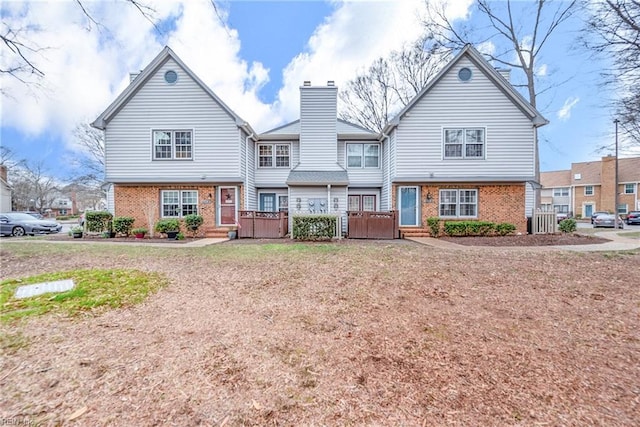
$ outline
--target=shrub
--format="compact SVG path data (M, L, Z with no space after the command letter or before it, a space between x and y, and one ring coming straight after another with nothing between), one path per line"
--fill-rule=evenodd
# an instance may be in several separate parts
M466 221L467 229L467 235L478 236L486 236L492 233L495 227L495 223L486 221Z
M139 228L134 228L131 230L132 234L136 235L137 234L146 234L148 231L148 229L143 227L137 227Z
M110 212L106 211L89 211L85 213L85 219L86 227L87 231L94 232L100 232L109 231L111 222L113 216Z
M194 237L195 237L196 234L199 227L203 224L204 220L202 216L200 215L195 214L191 214L184 217L184 220L186 228L192 232Z
M575 220L573 219L566 219L562 221L561 221L559 225L559 229L564 233L571 233L575 232L577 228L577 224Z
M155 231L162 233L175 232L180 231L180 222L176 219L162 219L157 222L155 226Z
M430 233L432 237L438 237L440 233L440 219L436 217L431 217L427 219L427 224L430 230Z
M444 221L444 231L446 235L453 236L465 236L467 227L465 221Z
M293 217L293 238L301 240L330 240L337 234L335 228L336 228L337 218L335 215L297 215Z
M113 229L116 233L128 236L131 234L133 224L135 219L131 217L115 217L113 220Z
M508 223L500 223L495 226L496 233L502 236L515 233L516 228L515 225Z

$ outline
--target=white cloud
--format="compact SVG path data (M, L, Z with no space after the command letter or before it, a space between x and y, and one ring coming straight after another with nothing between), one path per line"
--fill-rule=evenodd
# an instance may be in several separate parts
M577 104L581 98L572 96L565 100L563 107L558 111L557 116L559 120L564 121L568 120L571 116L571 111Z
M548 71L548 67L547 64L543 64L541 65L535 69L535 74L540 77L547 76Z

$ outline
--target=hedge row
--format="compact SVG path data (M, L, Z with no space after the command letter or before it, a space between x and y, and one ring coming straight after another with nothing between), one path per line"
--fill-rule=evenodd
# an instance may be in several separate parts
M515 225L508 223L497 223L486 221L469 220L471 221L444 221L444 234L451 236L481 236L498 235L502 236L515 233L516 229ZM440 220L436 217L427 219L427 224L433 237L438 237L440 233Z
M336 236L336 231L337 217L334 215L297 215L293 217L293 238L300 240L329 240Z

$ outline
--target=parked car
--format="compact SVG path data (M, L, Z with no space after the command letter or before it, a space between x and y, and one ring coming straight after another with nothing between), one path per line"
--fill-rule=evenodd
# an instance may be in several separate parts
M0 213L0 235L7 235L18 236L40 234L56 233L61 231L63 225L51 220L38 219L28 214L12 212L10 213Z
M594 219L599 215L605 214L609 214L609 212L607 211L596 211L598 212L593 212L591 216L591 224L594 224Z
M572 217L571 213L562 212L558 212L556 215L557 222L559 223L564 220L567 219L572 218Z
M24 211L20 212L17 211L12 213L22 213L30 215L36 218L37 219L44 219L44 216L38 212L32 211Z
M627 215L626 220L625 220L628 225L640 224L640 211L630 211Z
M600 214L594 218L593 227L595 228L600 227L604 227L615 228L615 216L612 214ZM618 215L618 228L624 228L624 223Z

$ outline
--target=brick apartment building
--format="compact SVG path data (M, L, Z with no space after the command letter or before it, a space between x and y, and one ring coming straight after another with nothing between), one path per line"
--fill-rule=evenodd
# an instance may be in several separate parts
M541 172L541 209L570 213L578 217L587 217L597 211L606 211L613 212L615 208L615 156L605 156L599 161L572 163L570 170ZM618 160L618 213L624 215L632 210L640 210L640 199L638 193L638 189L640 185L640 157L622 158Z

